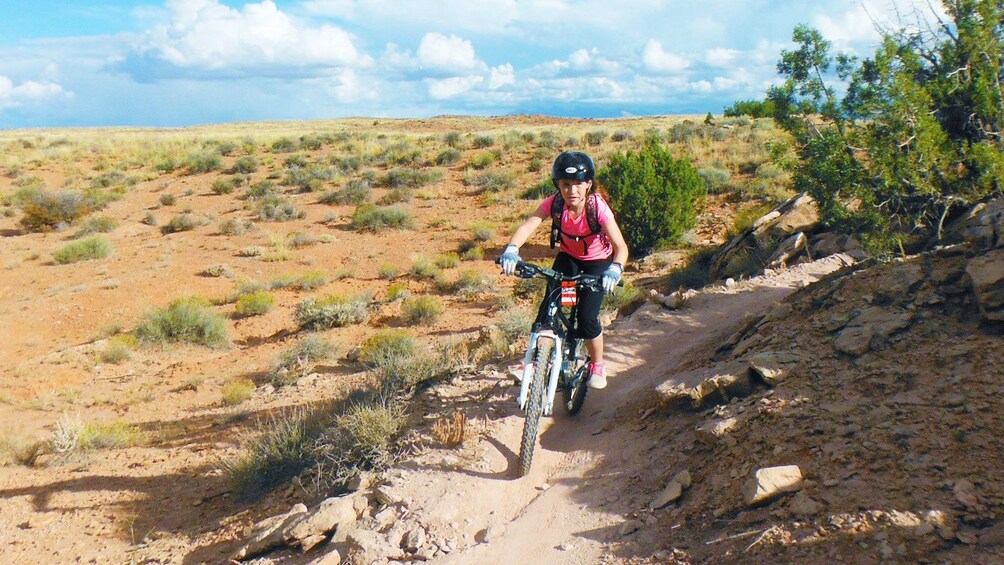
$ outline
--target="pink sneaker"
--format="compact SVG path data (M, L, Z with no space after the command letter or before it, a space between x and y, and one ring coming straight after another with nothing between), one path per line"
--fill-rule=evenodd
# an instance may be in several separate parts
M588 386L595 389L602 389L606 387L607 383L604 370L604 365L603 361L598 363L590 363Z

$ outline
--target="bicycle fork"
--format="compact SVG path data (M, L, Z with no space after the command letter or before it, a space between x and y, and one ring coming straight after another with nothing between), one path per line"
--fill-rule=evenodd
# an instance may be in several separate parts
M553 404L559 380L563 359L562 339L549 329L531 333L529 346L524 358L524 364L518 401L519 409L526 410L527 399L530 385L534 371L534 360L537 343L541 337L553 340L554 344L551 356L551 363L546 396L544 400L543 415L551 415L553 410Z

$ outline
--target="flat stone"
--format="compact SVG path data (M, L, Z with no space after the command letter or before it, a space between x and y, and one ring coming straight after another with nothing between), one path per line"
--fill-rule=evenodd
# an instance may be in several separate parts
M294 505L286 514L270 517L257 523L253 528L253 533L250 540L232 556L233 560L241 561L260 554L279 546L283 543L283 531L288 525L300 519L308 513L307 508L303 503Z
M650 504L650 509L659 509L677 500L682 496L683 486L679 483L675 481L671 481Z
M738 427L738 419L733 416L728 418L718 419L710 421L702 425L695 430L695 435L697 439L705 443L713 445L732 432Z
M800 469L797 465L787 465L774 467L758 469L744 488L744 494L747 504L754 506L770 501L786 493L799 491L803 485L803 479Z
M793 497L788 509L796 516L816 516L820 511L823 506L802 492L799 492Z
M316 536L324 536L334 530L337 526L354 522L359 518L355 505L355 497L333 497L322 501L316 510L289 524L283 531L283 538L286 542L296 545L305 545L303 541Z

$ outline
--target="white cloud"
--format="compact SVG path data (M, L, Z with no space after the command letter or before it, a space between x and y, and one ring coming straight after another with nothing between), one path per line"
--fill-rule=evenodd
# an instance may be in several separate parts
M461 77L453 77L442 79L429 79L429 95L434 99L440 100L452 98L467 92L484 80L482 76L472 75Z
M245 5L239 10L230 8L215 0L169 0L167 5L171 16L171 24L155 27L147 34L141 52L180 68L209 70L258 69L265 67L343 67L362 66L368 63L368 58L357 51L351 35L332 25L311 26L297 21L278 9L271 0Z
M490 90L496 90L502 87L515 84L516 80L514 69L512 65L506 62L506 64L491 68L488 86Z
M923 0L861 0L841 13L820 15L815 18L814 25L837 49L853 48L857 44L875 44L880 36L879 29L891 31L904 27L927 30L934 29L938 17L945 18L945 12L940 3Z
M642 62L645 68L651 72L660 73L676 73L681 72L688 68L690 63L685 57L664 51L661 43L657 40L651 39L645 45L642 56Z
M428 33L423 36L417 51L418 61L423 68L451 73L462 74L484 67L483 63L476 58L474 49L470 41L452 35L448 37L438 33Z
M26 103L43 102L64 94L72 96L70 93L66 93L60 85L49 82L26 81L18 85L14 84L10 78L0 75L0 109L16 107Z
M705 59L708 64L714 67L729 67L733 65L737 57L742 53L738 50L718 47L706 51L705 55Z
M304 8L309 12L317 15L349 19L353 18L357 13L359 7L357 0L311 0L303 3Z
M592 60L590 52L585 49L579 49L569 55L568 62L573 69L580 70L591 68Z
M339 71L336 75L328 79L328 90L339 103L348 104L364 101L369 101L378 99L379 95L377 91L371 87L370 82L361 80L354 69L344 69Z

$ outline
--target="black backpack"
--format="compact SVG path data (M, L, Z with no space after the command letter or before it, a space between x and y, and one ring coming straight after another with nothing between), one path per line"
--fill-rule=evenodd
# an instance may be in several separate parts
M564 200L559 191L552 202L550 210L552 221L550 244L551 249L554 249L561 236L564 235L577 242L601 232L601 227L598 220L597 201L597 197L595 191L586 196L586 217L590 232L589 234L580 236L572 235L562 232L561 227L561 219L565 204ZM582 243L585 251L586 244Z

